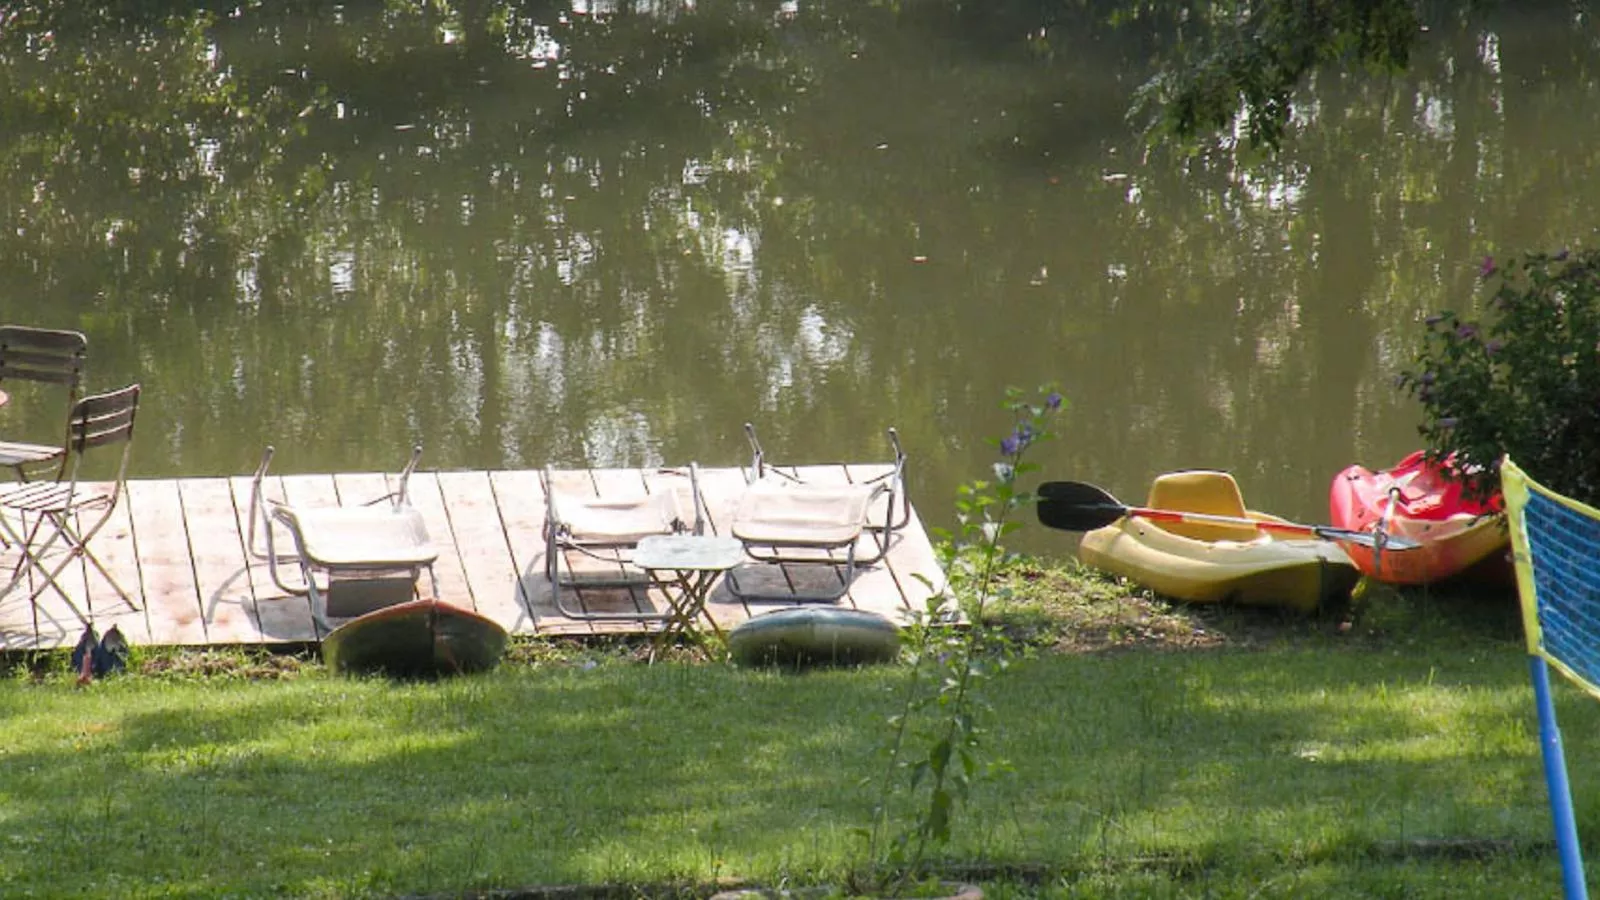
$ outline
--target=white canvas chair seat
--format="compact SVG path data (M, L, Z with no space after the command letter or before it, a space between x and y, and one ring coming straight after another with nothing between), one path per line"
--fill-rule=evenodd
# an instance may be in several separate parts
M587 498L578 500L563 497L561 515L568 537L575 541L632 546L644 537L671 532L687 519L680 512L675 493L665 492L618 499Z
M416 445L393 493L359 506L318 506L296 505L265 497L263 485L275 448L268 446L253 477L248 543L251 554L267 563L272 580L282 591L308 597L314 624L324 632L333 630L332 620L353 617L375 609L412 599L423 572L429 576L431 596L437 597L438 586L433 567L439 555L420 514L409 502L408 484L423 449ZM281 524L290 535L295 552L279 552L274 536L274 524ZM339 595L337 584L360 581L370 589L364 592L348 591L349 597ZM300 574L298 582L285 575L279 565L297 564ZM264 547L257 544L257 529L264 535Z
M738 501L729 533L743 543L747 556L756 563L831 569L838 576L824 575L822 586L802 586L785 570L782 591L751 587L753 579L740 580L738 571L730 572L726 584L734 595L745 600L835 603L846 594L859 566L875 564L887 554L896 532L909 521L909 504L903 483L905 456L893 427L887 430L895 461L883 474L859 483L811 482L768 463L753 425L746 422L745 429L753 454L746 488Z
M304 508L280 505L273 509L273 516L300 535L302 553L316 566L326 568L379 569L431 565L439 555L429 536L420 513L412 507L396 508L388 505L373 507Z
M740 497L730 529L733 536L748 544L840 547L857 541L865 528L868 505L879 492L874 486L852 486L829 487L760 481L748 487Z
M92 540L110 519L125 488L134 422L139 403L140 386L136 385L75 401L68 417L63 464L54 480L0 485L0 543L20 546L21 556L8 583L0 587L1 598L25 583L34 572L40 576L28 598L38 612L37 598L47 589L55 590L84 625L89 618L56 579L73 563L81 560L90 564L132 610L141 607L92 552ZM79 482L79 469L86 455L115 447L122 451L113 482Z
M633 553L641 540L654 535L704 534L704 505L698 489L698 465L689 463L687 504L676 489L645 491L642 481L637 490L603 497L562 490L549 465L544 470L546 493L546 520L544 525L546 574L552 585L555 606L566 617L583 620L655 621L665 616L644 603L633 609L587 609L581 602L573 603L570 589L634 589L651 585L650 574L632 563ZM577 568L568 554L597 561L596 565Z

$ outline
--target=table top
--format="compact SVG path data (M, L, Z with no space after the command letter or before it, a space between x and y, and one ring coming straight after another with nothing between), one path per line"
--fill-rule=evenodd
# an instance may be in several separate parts
M685 535L651 535L640 540L632 555L633 564L645 569L671 569L681 571L718 571L730 569L744 560L744 550L742 541L728 537L689 534Z

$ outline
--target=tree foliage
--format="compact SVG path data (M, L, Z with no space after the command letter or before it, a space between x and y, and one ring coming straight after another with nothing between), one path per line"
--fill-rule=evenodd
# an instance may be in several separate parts
M1591 502L1600 500L1600 249L1580 252L1530 253L1498 266L1486 259L1482 271L1488 298L1476 314L1447 311L1429 317L1427 338L1411 369L1400 375L1400 383L1422 402L1425 420L1419 430L1437 457L1453 455L1469 489L1481 496L1498 488L1498 462L1507 453L1524 469L1555 490Z
M1206 133L1240 127L1251 144L1275 148L1281 143L1292 117L1294 92L1315 69L1327 65L1359 66L1378 71L1400 71L1407 66L1413 46L1422 32L1418 13L1411 0L1267 0L1263 2L1228 2L1213 5L1205 18L1214 26L1211 38L1176 65L1164 68L1142 88L1134 110L1147 116L1155 135L1184 141Z

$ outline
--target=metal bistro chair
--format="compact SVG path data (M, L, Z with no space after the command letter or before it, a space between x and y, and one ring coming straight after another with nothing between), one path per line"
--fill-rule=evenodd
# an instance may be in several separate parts
M247 542L252 556L266 562L275 585L289 594L308 596L315 624L325 632L332 630L331 619L351 617L412 598L423 570L428 573L433 597L439 594L433 566L439 554L428 533L421 513L409 504L408 482L422 455L421 445L415 446L393 492L359 506L299 506L263 497L263 484L275 449L268 445L253 477ZM294 542L295 553L278 553L274 538L274 522L285 526ZM381 602L371 604L372 593L352 590L343 598L335 587L343 581L380 589L375 592ZM301 569L298 583L283 575L280 564L294 563ZM264 547L257 546L257 527L264 533Z
M79 332L0 324L0 387L20 381L59 385L66 389L63 410L70 413L80 398L87 350L87 338ZM67 451L64 443L42 444L0 440L0 467L11 468L19 480L25 481L53 474L59 479L66 464Z
M706 517L699 487L697 464L690 462L688 469L693 520L685 517L678 489L652 492L639 491L610 497L559 495L552 469L547 465L544 470L547 502L544 535L546 543L546 574L552 584L556 608L568 618L591 620L652 620L664 618L658 611L594 611L569 605L563 598L563 588L633 588L652 584L649 574L632 564L632 554L642 539L651 535L704 534ZM568 551L605 563L603 570L578 571L573 568Z
M69 417L65 447L66 461L56 479L0 485L0 513L19 513L18 522L0 514L0 530L8 541L20 547L22 554L10 581L0 591L1 598L20 586L35 572L41 576L28 598L32 604L45 589L54 588L83 623L89 620L55 579L75 560L86 559L134 611L141 608L116 580L90 549L90 542L109 520L125 490L134 422L139 403L140 385L134 384L119 390L83 398L74 404ZM79 468L87 455L120 445L121 453L114 481L107 483L79 481Z
M835 603L846 594L858 567L877 563L889 552L894 534L910 521L910 506L904 483L905 456L894 427L886 430L894 456L890 467L878 476L856 483L811 482L770 465L752 423L744 426L753 454L746 487L735 509L730 532L743 543L747 555L758 562L786 566L830 567L839 574L837 585L810 591L795 587L785 594L752 589L742 584L736 572L731 571L725 581L730 591L740 599ZM868 549L862 553L863 538Z

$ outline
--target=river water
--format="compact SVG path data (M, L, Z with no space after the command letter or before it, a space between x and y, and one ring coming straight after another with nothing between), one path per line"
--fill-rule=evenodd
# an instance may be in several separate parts
M71 2L16 5L0 16L0 321L81 329L91 338L90 388L145 385L134 467L140 476L247 473L270 442L283 472L392 469L419 440L429 468L734 465L747 458L741 423L752 421L779 462L884 460L886 426L896 426L910 455L913 498L930 524L951 525L956 483L984 474L1009 423L999 404L1006 388L1058 384L1069 404L1056 440L1036 450L1046 477L1094 481L1135 502L1158 471L1213 466L1235 471L1251 506L1298 518L1325 519L1327 482L1345 464L1389 464L1415 447L1419 407L1393 387L1431 310L1470 306L1483 257L1592 241L1600 164L1595 29L1556 10L1432 28L1403 75L1324 72L1302 92L1297 128L1278 155L1255 154L1223 134L1186 153L1147 145L1126 113L1136 90L1173 48L1179 15L1129 3L803 3L309 3L88 11ZM60 416L23 387L0 419L7 435L53 434Z

